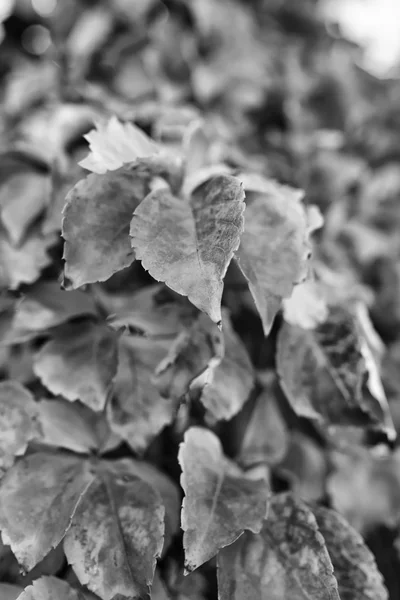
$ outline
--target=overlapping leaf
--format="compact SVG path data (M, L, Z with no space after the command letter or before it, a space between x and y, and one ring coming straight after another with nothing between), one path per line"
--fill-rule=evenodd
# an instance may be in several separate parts
M121 443L120 438L111 432L109 425L103 414L95 413L84 405L76 402L73 404L60 398L49 400L41 400L37 405L39 426L41 430L37 437L36 441L55 448L63 448L78 453L88 454L94 451L105 452L113 448Z
M149 194L143 202L135 210L130 229L131 240L136 256L155 279L164 282L175 291L188 297L193 304L206 313L218 324L221 320L221 300L223 288L223 280L232 257L240 242L240 237L243 230L244 193L238 180L229 176L218 176L199 188L189 198L178 198L166 189L157 190Z
M236 256L239 266L249 283L249 288L261 318L265 335L269 333L275 316L281 305L282 299L289 297L295 284L303 280L307 271L307 260L310 253L309 238L309 226L306 212L301 202L302 192L271 182L266 181L261 190L248 204L245 217L245 228Z
M289 442L289 433L283 417L279 412L278 399L278 394L276 388L276 382L260 393L257 398L249 421L247 425L241 448L240 457L240 463L245 466L251 466L259 464L263 464L273 465L280 462L286 453Z
M161 394L166 398L179 399L188 391L191 383L209 368L219 363L224 355L224 342L222 333L215 324L204 314L200 313L195 321L175 338L173 342L168 343L166 355L156 368L154 380Z
M119 356L118 367L113 386L113 396L107 408L111 428L119 435L136 451L143 451L154 437L168 424L173 420L177 407L176 403L171 399L162 397L154 381L154 376L156 368L167 352L166 344L157 342L140 337L128 336L122 336L119 343Z
M259 532L266 514L269 494L268 486L265 480L252 480L233 462L224 456L220 441L211 431L196 426L187 431L180 449L178 458L182 469L181 484L185 492L185 497L182 508L181 520L184 533L185 563L187 571L192 571L217 554L218 550L233 543L246 530Z
M238 336L233 329L227 317L223 321L223 331L225 351L224 356L219 364L211 368L207 376L207 381L200 396L200 400L213 418L217 420L223 419L228 420L239 412L248 398L254 383L254 374L250 359L246 349Z
M0 185L0 219L9 236L11 242L15 245L21 244L29 227L44 210L50 200L50 178L47 173L35 172L28 167L13 175Z
M60 456L37 453L20 460L7 473L0 484L0 527L3 541L11 547L20 564L28 570L34 567L51 549L59 544L70 526L71 518L81 497L85 492L93 479L88 463L82 461L72 456Z
M149 192L153 172L144 164L124 167L101 175L92 174L80 182L69 192L63 214L62 233L64 240L65 275L74 289L86 283L107 280L114 273L130 265L135 257L129 241L129 226L134 210Z
M124 165L122 164L133 162L139 158L149 157L158 153L159 150L156 144L142 131L137 127L131 123L121 123L114 115L104 124L98 123L96 129L92 130L84 136L89 143L90 154L79 164L84 168L98 174L103 174L109 171L115 171Z
M289 494L280 494L272 499L268 516L259 534L245 532L235 543L220 551L218 557L218 580L220 600L241 600L246 597L255 600L283 600L297 600L301 598L309 600L339 600L337 583L333 573L333 567L323 538L320 532L315 518L307 506Z
M187 299L177 295L163 285L151 285L134 294L116 295L99 295L99 300L110 314L108 321L115 327L125 326L134 331L142 333L148 337L160 337L174 336L189 326L196 320L198 311Z
M78 590L73 588L67 583L55 577L43 577L36 580L21 593L17 600L84 600L84 594Z
M312 509L317 521L318 527L324 538L334 569L335 576L337 580L341 600L388 600L388 594L383 582L382 576L379 572L373 555L366 545L359 533L350 526L337 512L321 507L313 507Z
M390 428L390 415L384 398L374 396L368 389L370 374L365 356L364 342L353 314L340 305L332 307L326 320L312 331L284 323L279 335L277 357L277 368L283 389L294 409L299 415L314 419L329 425L366 425L371 424L385 429Z
M169 537L176 522L174 515L178 510L177 494L172 483L149 465L129 460L94 462L71 455L37 453L20 460L6 475L0 484L0 527L4 541L9 544L21 564L28 570L64 539L65 552L79 579L104 600L111 600L117 593L128 600L146 596L152 581L156 558L160 555L163 546L164 526L164 510L168 511Z
M38 416L38 409L33 397L28 390L18 383L14 381L5 381L0 383L0 472L10 467L14 461L15 457L24 453L30 440L38 434L38 428L36 420Z
M23 591L22 588L16 585L5 583L0 583L0 593L2 600L16 600L20 597L20 593Z
M3 341L13 343L19 343L34 337L43 332L79 316L97 315L97 311L95 303L92 297L79 291L65 292L56 282L39 282L30 288L19 302L15 303L15 308Z
M80 400L94 410L99 411L103 409L111 388L111 383L117 369L117 346L118 334L104 324L90 321L82 323L76 322L60 326L54 333L52 339L45 344L35 357L34 370L45 386L55 395L60 395L71 401Z
M13 246L4 232L0 230L0 289L7 288L12 289L16 289L22 284L30 284L35 282L39 277L43 269L50 264L51 260L48 254L49 247L53 245L56 239L53 235L46 236L38 235L33 233L24 240L23 244L17 247Z

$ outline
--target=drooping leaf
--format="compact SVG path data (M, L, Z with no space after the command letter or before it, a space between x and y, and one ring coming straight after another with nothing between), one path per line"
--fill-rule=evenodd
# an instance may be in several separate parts
M290 296L295 285L304 279L307 269L307 261L310 251L308 238L309 228L306 212L301 203L302 192L269 181L268 188L251 200L246 208L245 229L236 256L239 266L249 283L249 288L261 318L265 335L269 333L275 316L281 305L282 300Z
M9 468L13 463L16 456L22 455L25 451L30 440L34 437L37 432L37 425L36 420L38 412L37 406L31 393L20 384L14 381L5 381L0 383L0 472Z
M217 554L218 550L234 542L245 530L260 531L267 509L269 494L268 484L264 479L252 480L233 462L224 456L220 441L211 431L197 427L193 427L186 432L180 448L178 458L182 469L181 484L185 492L185 496L182 507L181 521L184 532L185 566L187 571L192 571Z
M54 577L42 577L36 580L21 593L17 600L84 600L83 594L78 590L73 588L66 582Z
M388 593L384 585L382 576L378 570L373 554L366 545L360 534L349 525L344 518L335 511L318 506L312 508L320 531L324 538L334 569L335 576L337 580L341 600L388 600Z
M239 246L241 234L243 230L244 194L240 184L235 178L228 176L219 176L200 187L188 198L178 198L165 189L154 191L135 210L130 229L131 240L136 256L155 279L164 282L175 291L188 297L193 304L206 313L218 324L221 320L221 299L223 288L223 280L234 252Z
M34 370L45 386L55 395L61 395L71 401L79 400L95 411L102 411L111 388L112 380L117 370L117 346L118 334L104 324L90 321L82 323L78 322L61 325L54 333L52 339L45 344L35 357Z
M93 480L88 464L72 456L66 456L37 453L19 460L5 475L0 484L0 526L3 542L10 545L19 562L25 569L30 570L54 547L60 543L71 524L71 518L81 497Z
M316 420L327 425L373 425L387 428L390 417L387 408L380 398L374 397L371 393L367 393L367 386L370 375L363 345L363 340L353 314L341 305L330 307L328 318L312 331L285 323L279 332L277 356L277 369L284 392L297 414Z
M204 314L200 313L197 319L177 336L173 342L168 342L166 355L159 363L155 371L154 381L161 394L166 398L179 399L189 390L190 384L210 367L220 362L224 353L224 345L223 336L217 325Z
M64 241L65 275L71 283L73 289L88 283L107 280L116 272L130 265L136 259L129 240L129 226L134 210L149 192L152 173L146 165L133 165L100 175L92 174L77 183L67 196L67 202L63 211L62 234Z
M223 331L225 351L224 356L219 364L209 370L206 383L200 396L200 400L212 417L217 420L229 420L239 412L248 398L254 383L254 371L248 354L240 338L233 330L228 318L223 318Z
M118 369L114 381L112 398L107 408L108 415L111 428L119 435L136 451L141 451L145 450L153 438L167 425L173 420L177 407L176 403L171 399L162 397L155 384L153 377L157 366L166 354L165 344L135 336L122 336L119 343L119 352Z
M42 270L50 264L51 260L47 251L50 246L54 244L56 238L52 235L47 236L35 235L33 234L26 238L22 245L15 247L11 244L5 233L0 231L0 289L5 288L16 289L22 284L30 284L35 282L39 277Z
M79 163L83 168L98 174L103 174L107 171L114 171L120 168L123 164L132 162L139 158L143 158L151 156L159 152L158 146L141 130L132 123L122 123L114 115L104 124L98 123L94 129L84 136L89 143L90 153L86 158Z
M17 343L25 341L34 337L38 334L78 316L97 315L96 304L91 296L80 291L74 291L67 292L61 289L57 283L47 281L38 283L31 287L17 304L13 316L10 320L10 327L4 342Z
M301 598L309 600L340 600L336 580L333 574L333 568L328 552L314 516L307 506L289 494L279 494L272 499L268 516L259 535L246 531L235 543L220 551L218 557L218 583L220 600L241 600L246 597L255 600L297 600Z
M6 583L0 583L0 597L4 600L17 600L20 596L20 595L23 590L20 586L15 585Z
M64 543L65 553L80 582L99 595L104 600L110 600L116 596L127 600L144 598L148 594L153 578L156 560L160 556L163 545L164 523L164 509L160 497L149 484L138 478L134 470L129 468L129 461L124 461L125 473L114 471L111 463L98 466L96 479L89 488L76 510L71 527L67 533Z

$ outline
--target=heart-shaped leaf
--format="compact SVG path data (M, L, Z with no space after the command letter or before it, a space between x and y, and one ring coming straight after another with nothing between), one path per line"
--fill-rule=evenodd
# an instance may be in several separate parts
M233 543L245 530L260 531L267 509L269 494L268 484L264 479L252 480L233 462L224 456L220 441L211 431L198 427L193 427L186 432L180 448L178 458L182 469L181 484L185 492L185 497L182 507L181 521L184 534L185 564L187 571L192 571L217 554L218 550Z
M243 230L244 193L238 180L230 176L219 176L197 188L190 198L178 198L165 188L151 192L135 210L130 229L131 241L137 258L141 260L143 266L158 281L163 281L176 292L188 297L191 302L201 310L207 313L214 322L219 323L221 319L221 300L223 288L223 280L232 257L240 242L240 237Z

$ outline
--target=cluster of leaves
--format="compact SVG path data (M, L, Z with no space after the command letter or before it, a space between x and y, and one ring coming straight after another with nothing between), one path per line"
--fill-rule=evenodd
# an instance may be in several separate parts
M15 33L22 18L31 19L24 2L15 1L14 14L5 22L1 56L0 277L0 596L7 600L189 600L298 599L386 600L398 593L384 562L372 541L380 527L392 535L389 551L398 570L397 531L400 519L400 456L395 443L400 421L400 246L396 81L376 80L357 65L358 49L318 21L317 2L214 0L115 0L104 2L59 1L42 21L54 41L41 59L26 56Z

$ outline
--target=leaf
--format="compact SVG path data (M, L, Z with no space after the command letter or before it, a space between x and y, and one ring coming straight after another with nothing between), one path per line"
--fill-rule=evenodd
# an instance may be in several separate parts
M39 277L42 270L50 264L51 260L47 252L48 248L57 240L53 235L45 236L37 235L33 234L26 238L24 242L21 246L15 247L9 241L4 233L0 231L0 288L8 288L14 290L18 288L21 284L30 284L35 282Z
M32 585L28 586L16 600L84 600L84 596L80 591L73 588L67 583L55 577L42 577L34 581Z
M46 207L49 203L51 190L50 179L49 175L25 167L25 171L21 170L17 174L7 178L2 184L0 188L0 210L1 220L8 234L13 245L19 245L23 240L29 227Z
M296 496L306 501L322 501L326 494L326 484L330 466L329 461L329 457L323 447L312 439L301 432L296 430L291 433L287 451L281 462L276 466L276 470L282 478L288 481L290 488Z
M190 325L198 317L198 311L186 298L176 295L162 284L148 286L134 294L119 295L114 297L101 295L99 299L111 314L107 321L115 328L125 326L134 331L143 333L146 337L161 336L175 336Z
M65 553L80 582L104 600L110 600L116 596L122 599L140 599L146 597L149 592L153 578L156 560L160 556L163 544L164 524L164 509L159 496L150 485L137 477L134 470L129 468L129 461L124 461L124 473L115 473L111 463L105 463L97 468L97 478L89 488L76 510L71 528L67 533L64 543Z
M366 387L369 377L368 367L363 350L363 343L356 321L351 312L341 306L332 306L330 310L327 320L312 331L286 324L281 328L278 339L277 360L277 369L283 390L292 406L298 415L316 420L327 425L353 425L364 426L370 424L377 426L386 425L387 419L384 408L376 397L366 393Z
M299 326L305 329L313 329L318 325L324 322L328 316L328 309L322 288L318 283L312 280L307 280L296 285L290 297L283 300L283 314L285 321L293 325Z
M338 585L341 600L388 600L388 593L384 585L382 576L378 570L373 554L368 548L359 533L351 527L341 515L334 511L319 506L312 508L319 529L324 538L333 566Z
M103 174L107 171L114 171L120 168L123 164L132 162L139 158L150 157L159 152L158 146L141 130L133 124L128 122L122 124L114 115L105 123L96 123L96 129L92 130L84 136L89 143L90 152L88 156L79 163L81 167L98 174Z
M160 555L163 546L164 524L164 511L169 543L178 523L179 504L177 490L170 480L150 465L132 460L108 461L81 458L72 455L36 453L22 459L7 472L0 485L0 527L4 542L9 545L24 568L30 569L64 538L64 550L79 580L106 600L120 594L122 599L141 599L148 594L154 570L156 558Z
M234 252L239 246L241 234L243 230L244 194L239 182L231 176L218 176L197 189L190 198L180 199L165 189L157 190L149 194L135 210L131 223L130 231L132 246L145 269L158 281L163 281L176 292L185 296L197 307L208 314L215 323L221 322L221 300L223 288L223 280Z
M212 417L217 420L229 420L239 412L248 398L254 384L254 374L252 365L246 349L238 335L236 335L227 317L223 321L223 331L225 350L224 356L219 364L209 370L207 382L200 396L200 400Z
M173 342L168 342L165 355L158 365L155 371L154 381L159 391L164 397L174 399L181 399L184 394L188 392L191 383L209 368L220 362L224 352L223 335L216 325L204 314L200 313L198 317L191 326L185 329L177 336Z
M93 479L87 464L72 456L66 456L37 453L24 458L16 463L6 474L0 483L0 526L3 542L11 547L20 564L27 570L32 569L49 551L60 543L71 524L71 518L81 497Z
M249 283L249 288L261 318L265 335L269 333L275 316L281 305L282 300L290 296L294 286L305 278L310 249L308 240L309 232L306 212L301 202L303 192L269 181L269 190L259 194L247 204L245 228L239 247L235 255L241 270Z
M129 226L134 210L149 192L152 173L146 164L130 165L102 175L92 174L77 183L67 196L63 212L62 233L64 240L65 276L71 283L71 288L77 288L87 283L107 280L116 272L130 265L136 259L129 240Z
M5 583L0 583L0 597L4 600L16 600L20 597L20 593L23 591L21 587L16 585Z
M274 385L262 391L258 396L249 421L247 425L240 452L240 465L250 467L260 464L264 464L273 465L280 462L286 453L289 442L289 433L283 417L279 411L278 396Z
M119 438L110 439L112 435L104 416L94 412L82 404L75 402L72 406L70 402L61 399L54 399L50 400L41 400L38 405L40 427L42 432L38 439L42 443L49 446L63 448L78 453L88 454L95 450L103 452L120 443Z
M136 451L144 451L149 444L174 418L177 408L176 402L161 396L153 380L155 370L160 361L164 358L166 351L165 345L139 337L123 336L119 343L119 356L118 367L113 386L113 396L107 408L107 413L112 430L122 437Z
M326 487L332 506L336 510L358 531L365 537L376 527L383 525L390 528L397 527L400 519L400 454L398 450L394 453L381 456L374 455L372 451L357 447L346 452L336 452L331 456L332 468Z
M118 335L112 329L101 323L87 321L62 325L55 331L51 340L45 344L35 357L34 366L34 372L54 395L61 395L71 401L79 400L93 410L102 411L111 388L112 380L117 370L117 345Z
M247 531L235 543L219 552L218 559L218 583L220 600L240 600L247 598L254 600L296 600L300 598L310 600L339 600L337 585L333 572L333 568L328 552L314 516L307 506L289 494L279 494L272 499L268 516L259 535Z
M0 387L0 470L6 470L13 464L15 457L24 454L29 442L35 435L37 431L37 426L35 422L37 415L37 406L33 397L28 390L18 383L14 381L2 381Z
M247 529L256 532L260 531L267 510L269 490L265 480L252 480L233 462L224 456L219 439L211 431L198 427L192 427L185 433L184 440L180 447L178 459L182 469L181 482L185 495L182 507L181 522L184 533L185 565L187 571L192 571L217 554L218 550L232 543Z
M10 329L4 341L15 343L26 341L47 330L79 316L97 315L96 304L89 294L78 291L65 292L57 283L47 281L38 283L28 290L18 303L10 325Z

